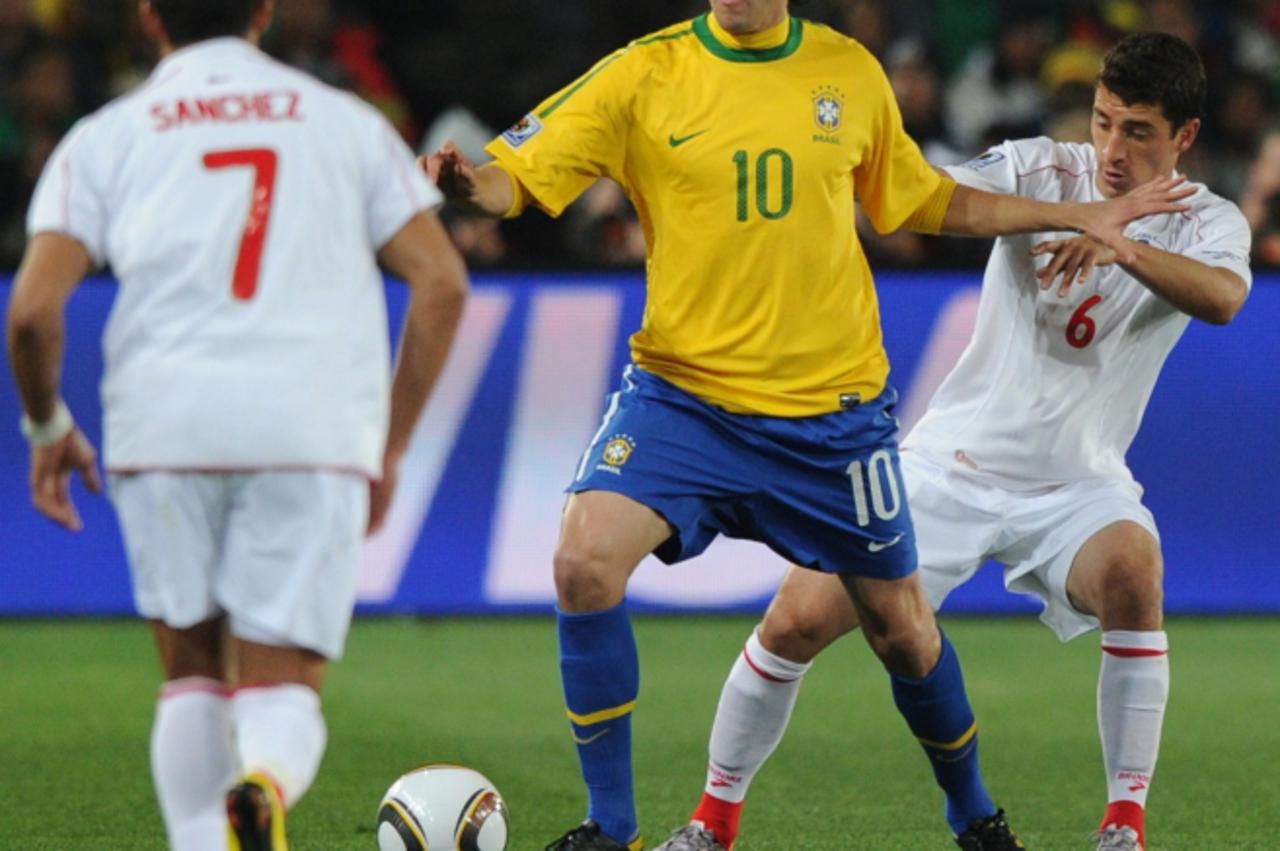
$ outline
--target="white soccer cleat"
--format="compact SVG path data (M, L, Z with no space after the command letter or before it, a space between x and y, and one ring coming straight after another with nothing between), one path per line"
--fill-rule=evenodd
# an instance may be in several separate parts
M1114 825L1109 825L1104 829L1098 832L1095 836L1097 842L1096 851L1144 851L1139 839L1137 831L1127 826L1121 827Z
M696 821L676 829L668 840L656 847L653 851L726 851L711 831L706 830L700 822Z

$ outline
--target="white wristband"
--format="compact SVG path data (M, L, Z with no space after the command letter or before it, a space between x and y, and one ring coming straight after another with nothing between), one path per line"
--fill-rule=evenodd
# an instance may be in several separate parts
M51 417L45 422L37 423L24 413L20 421L20 428L23 435L31 446L37 448L48 446L58 442L65 438L76 426L69 410L63 401L59 400Z

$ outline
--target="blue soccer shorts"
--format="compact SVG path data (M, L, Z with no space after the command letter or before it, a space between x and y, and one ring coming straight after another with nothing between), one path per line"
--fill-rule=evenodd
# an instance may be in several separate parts
M622 494L657 511L676 532L654 552L664 562L675 563L700 554L718 534L761 542L792 563L825 571L885 579L901 578L917 568L916 546L897 449L896 391L889 387L877 398L853 408L819 416L794 418L733 414L711 405L666 381L633 365L626 368L619 391L609 397L603 423L584 454L568 493L600 489Z

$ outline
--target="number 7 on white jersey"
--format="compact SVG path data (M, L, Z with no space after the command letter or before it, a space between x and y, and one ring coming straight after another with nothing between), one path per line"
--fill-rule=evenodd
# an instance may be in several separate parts
M262 255L271 215L278 161L278 155L272 149L257 148L214 151L203 154L203 165L209 171L237 167L251 167L254 171L253 193L238 251L231 291L236 299L247 301L253 297L257 288L260 272Z

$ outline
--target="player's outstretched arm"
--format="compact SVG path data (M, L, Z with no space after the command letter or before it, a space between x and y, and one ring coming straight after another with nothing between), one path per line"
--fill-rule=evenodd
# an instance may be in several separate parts
M1148 288L1181 311L1211 324L1224 325L1231 321L1243 305L1248 293L1248 286L1235 272L1135 241L1132 245L1133 261L1121 263L1125 269ZM1087 236L1063 240L1053 240L1038 244L1031 250L1033 255L1050 257L1048 264L1036 273L1042 289L1046 289L1061 277L1057 294L1064 297L1074 281L1084 282L1095 267L1119 262L1115 250Z
M1182 212L1190 208L1181 201L1195 192L1181 176L1156 179L1123 196L1105 201L1081 203L1051 203L1010 195L995 194L961 185L957 186L942 222L941 231L948 234L991 237L1010 234L1049 231L1073 231L1087 234L1113 249L1125 263L1134 261L1133 244L1123 236L1124 227L1133 220L1154 214Z
M33 502L38 511L74 532L83 526L70 495L70 476L78 472L91 492L101 492L101 481L96 465L96 453L60 399L59 389L65 337L64 305L93 264L89 253L79 241L65 234L38 233L29 244L13 288L8 311L7 337L10 360L25 413L23 426L32 448L30 482Z
M407 450L418 419L442 370L462 314L468 289L465 265L434 212L422 212L409 221L379 252L379 259L389 270L407 282L410 294L392 382L390 420L383 466L383 478L374 484L371 493L369 533L376 531L384 520L394 491L399 462Z
M1086 282L1096 268L1111 265L1117 262L1118 256L1113 249L1088 236L1080 236L1067 239L1051 240L1039 243L1030 252L1032 256L1049 256L1049 262L1036 273L1040 288L1047 291L1057 279L1061 278L1057 293L1058 297L1067 297L1073 284Z
M477 168L452 142L446 142L438 151L420 158L419 163L429 177L441 190L451 204L466 212L477 213L493 217L506 216L512 211L517 200L516 189L513 177L495 163L489 163Z

